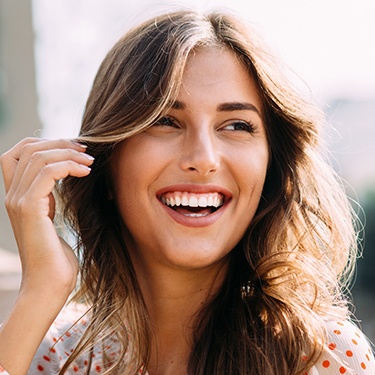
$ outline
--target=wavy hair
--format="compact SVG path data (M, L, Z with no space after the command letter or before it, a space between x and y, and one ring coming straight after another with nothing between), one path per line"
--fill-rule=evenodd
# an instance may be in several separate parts
M191 11L178 11L158 16L129 31L111 49L100 66L88 99L78 140L88 145L88 152L95 157L95 165L89 176L83 179L68 177L61 184L59 193L64 207L64 217L77 237L77 250L82 261L79 289L75 299L84 301L92 306L90 324L60 374L64 374L75 357L89 354L95 345L102 345L109 337L115 337L119 344L119 354L116 360L108 359L106 373L134 374L149 360L152 331L148 322L148 314L121 231L121 220L109 192L109 164L112 152L118 143L148 128L169 109L179 90L184 68L192 51L207 46L223 46L237 55L258 86L264 109L266 130L270 151L270 163L259 207L243 238L231 252L229 272L220 290L195 317L194 343L188 363L188 375L301 374L311 367L325 349L324 319L347 316L347 301L342 291L345 281L352 272L356 249L356 238L350 206L337 177L321 155L320 128L324 121L321 112L298 93L280 72L278 60L272 57L263 42L251 28L235 16L221 12L203 14Z

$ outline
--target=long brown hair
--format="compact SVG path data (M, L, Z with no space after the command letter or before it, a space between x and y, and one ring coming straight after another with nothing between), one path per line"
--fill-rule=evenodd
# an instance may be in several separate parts
M355 248L355 237L349 205L336 176L320 155L319 128L323 121L322 113L296 93L278 69L278 63L270 54L254 31L233 15L218 12L205 15L191 11L178 11L159 16L129 31L109 52L99 69L88 100L78 141L88 144L88 152L96 158L91 174L84 179L68 178L61 183L60 194L65 209L64 215L77 237L77 250L82 261L80 287L76 298L92 306L90 324L74 352L61 371L65 372L74 359L92 350L93 346L115 335L119 342L119 356L115 361L107 360L107 373L133 374L148 361L151 336L147 312L131 261L121 234L121 219L110 196L108 171L112 151L118 143L150 126L167 111L178 92L182 74L190 53L195 49L213 45L226 47L239 57L258 85L264 108L266 129L270 150L270 163L261 200L256 214L240 243L232 250L228 275L221 289L196 317L194 343L188 365L188 374L249 374L300 374L311 367L325 348L324 320L331 316L346 317L346 301L342 293L342 283L352 271Z

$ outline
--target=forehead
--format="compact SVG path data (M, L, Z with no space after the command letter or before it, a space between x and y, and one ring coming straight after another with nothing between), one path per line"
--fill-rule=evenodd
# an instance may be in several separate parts
M214 47L201 47L193 51L188 58L186 66L182 76L181 86L179 91L178 100L185 101L193 100L212 101L216 103L220 102L237 101L246 101L251 102L259 108L263 108L259 92L259 88L250 71L235 53L226 47L216 46Z

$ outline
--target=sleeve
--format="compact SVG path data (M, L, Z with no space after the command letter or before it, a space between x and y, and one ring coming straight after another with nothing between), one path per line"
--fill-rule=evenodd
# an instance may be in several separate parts
M349 321L343 322L327 322L328 341L326 350L311 371L310 375L332 375L336 374L359 375L375 375L375 364L374 355L369 343L364 335L354 324Z
M70 306L64 308L52 325L44 338L35 355L27 373L29 375L54 375L58 374L61 368L71 354L77 344L85 329L87 324L86 319L81 317L85 311L77 306ZM87 368L87 358L80 358L73 362L71 368L72 371L67 373L83 373L83 370ZM98 373L102 371L99 363L102 359L100 354L94 359L93 363ZM9 375L9 373L3 369L0 364L0 375Z
M73 351L84 331L87 323L85 319L81 317L84 311L75 305L71 305L63 309L63 310L50 328L38 349L29 368L28 375L53 375L58 374L61 368ZM86 368L86 363L82 358L72 363L73 372L77 372Z

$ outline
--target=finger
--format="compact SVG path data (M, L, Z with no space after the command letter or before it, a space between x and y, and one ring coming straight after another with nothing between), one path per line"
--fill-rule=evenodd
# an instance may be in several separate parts
M57 181L68 176L81 177L87 176L91 170L88 166L80 164L71 160L66 160L48 164L47 164L33 180L27 190L23 191L23 188L19 188L22 192L17 191L9 205L9 211L19 212L16 210L21 210L24 218L39 216L49 216L50 212L50 195Z
M79 144L68 140L42 140L35 138L27 138L15 145L15 146L2 156L2 164L5 187L7 193L11 188L13 181L16 186L18 184L23 173L32 155L37 152L45 150L62 149L74 149L78 151L85 151L85 146Z
M12 179L13 181L15 171L19 160L20 155L20 151L26 143L34 143L40 141L39 139L35 138L25 138L10 149L1 156L0 160L5 188L6 192L8 192L11 185Z
M55 149L51 150L46 150L34 152L28 161L27 165L18 168L11 187L8 194L14 193L19 196L23 195L25 193L39 173L41 173L45 167L51 164L54 164L65 161L71 161L80 165L88 167L94 162L94 158L87 154L71 149Z
M38 142L28 143L24 144L19 151L18 162L16 170L14 174L14 184L17 186L25 169L28 165L36 153L45 151L49 150L68 149L72 149L82 151L86 149L85 146L79 144L65 139L61 139L59 140L42 140ZM37 161L39 156L36 156Z

